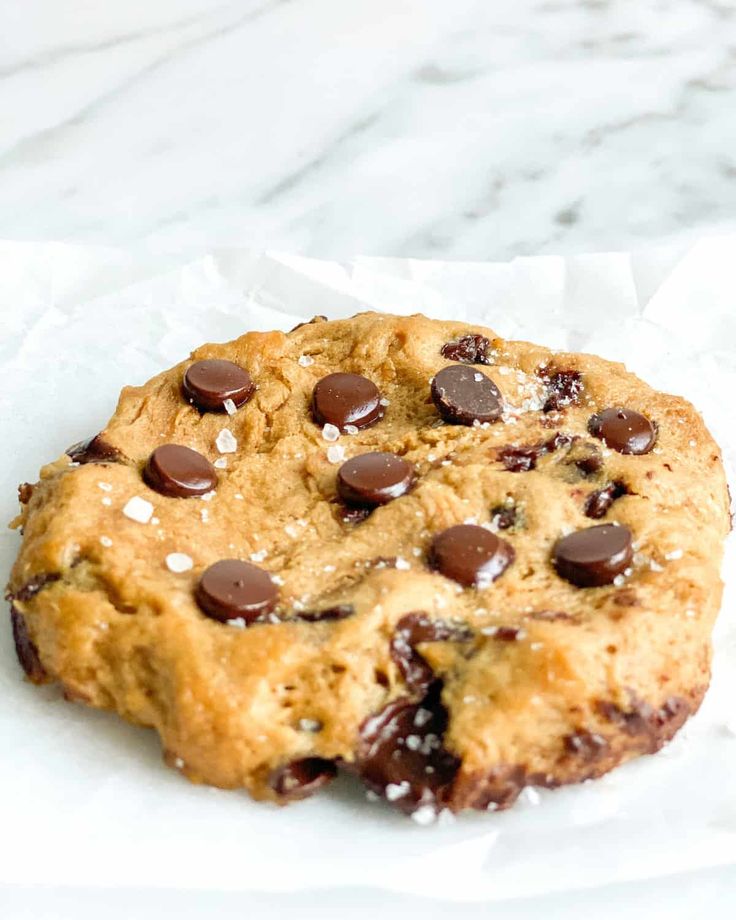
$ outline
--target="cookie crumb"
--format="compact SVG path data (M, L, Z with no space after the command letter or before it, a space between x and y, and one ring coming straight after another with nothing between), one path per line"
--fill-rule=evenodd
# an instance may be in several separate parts
M148 501L138 496L132 496L125 505L122 510L124 515L130 519L139 523L145 524L149 522L153 514L153 505Z

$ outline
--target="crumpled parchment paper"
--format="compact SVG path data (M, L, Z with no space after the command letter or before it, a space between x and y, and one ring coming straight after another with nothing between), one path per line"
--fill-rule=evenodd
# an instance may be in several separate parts
M161 765L157 738L114 717L64 702L53 688L36 689L21 681L7 628L1 631L0 702L0 808L7 847L0 865L0 883L283 891L353 885L395 890L460 901L524 897L666 875L701 867L736 864L736 555L731 541L723 574L729 584L717 629L714 681L700 713L662 754L641 759L596 782L556 791L526 791L513 810L424 827L365 801L362 791L341 779L329 793L284 810L251 802L244 794L195 787ZM39 466L105 424L122 385L142 382L207 340L228 340L249 329L287 328L317 313L339 318L366 309L454 318L486 324L504 336L527 339L558 348L591 351L626 364L657 387L688 396L698 407L725 451L731 474L736 466L736 236L704 240L688 250L664 249L642 253L520 259L508 264L454 263L366 259L340 265L272 252L216 251L182 264L172 257L52 244L0 243L0 407L4 453L0 510L6 522L16 514L15 485L36 478ZM4 581L18 547L18 534L5 531L0 538L0 569Z

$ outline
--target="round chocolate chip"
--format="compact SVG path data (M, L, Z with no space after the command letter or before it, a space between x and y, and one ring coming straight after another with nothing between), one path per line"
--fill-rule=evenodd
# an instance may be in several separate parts
M276 585L265 571L249 563L233 559L219 561L205 570L198 583L195 595L198 605L208 616L221 622L242 618L246 623L250 623L260 615L269 612L276 604L278 593Z
M291 800L299 800L311 796L334 779L337 773L337 768L333 761L315 757L311 757L291 762L275 771L270 778L270 787L281 797Z
M343 430L347 424L362 429L373 425L383 417L384 409L380 401L382 396L375 384L364 376L350 373L333 373L319 380L313 389L312 408L314 420L320 425L331 424Z
M515 551L510 544L482 526L462 524L451 527L437 534L433 539L429 553L430 566L445 576L467 587L474 586L481 588L486 587L498 578L515 559Z
M631 530L624 526L607 524L595 526L574 532L558 540L553 549L553 564L560 576L578 587L595 587L609 584L630 565L633 555Z
M193 363L185 372L182 385L185 395L201 410L217 412L225 411L224 400L231 400L236 407L240 407L247 402L255 390L255 386L249 373L233 362L220 359L207 359Z
M491 380L472 366L459 364L446 367L439 371L432 380L431 395L438 412L446 422L457 424L471 425L475 422L483 423L496 421L502 415L502 398L499 390Z
M172 497L185 497L201 495L211 491L217 484L217 477L214 467L205 457L196 451L184 446L172 444L166 444L155 449L150 456L143 470L143 478L148 486L161 494Z
M598 414L592 416L588 423L588 429L592 435L604 441L606 446L623 454L645 454L652 450L656 439L656 429L651 420L636 411L624 408L607 408Z
M355 768L368 787L377 793L383 795L397 807L410 813L422 805L442 806L458 768L460 761L443 747L443 736L448 722L447 713L440 701L438 688L419 703L403 698L395 700L378 713L365 720L360 729L360 738L356 754Z
M387 452L369 452L352 458L343 463L338 472L337 479L337 490L341 499L348 504L370 507L383 504L401 496L410 488L414 477L413 465L395 454Z

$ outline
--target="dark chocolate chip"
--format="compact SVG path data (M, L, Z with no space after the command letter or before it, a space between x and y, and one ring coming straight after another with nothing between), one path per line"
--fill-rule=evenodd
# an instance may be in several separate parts
M537 774L527 775L525 767L518 764L499 764L486 772L476 771L466 774L460 772L453 787L450 805L455 812L468 808L485 811L506 809L517 799L522 789L528 784L545 785L546 778Z
M337 502L337 512L340 519L344 524L351 525L356 525L362 522L369 517L373 509L366 507L358 507L348 506L341 502Z
M439 413L446 422L454 424L472 425L476 422L483 423L496 421L502 414L502 396L494 382L480 372L471 367L457 364L446 367L439 371L432 380L431 389L432 399Z
M296 619L303 620L311 623L325 621L335 621L344 619L354 614L355 610L352 604L341 604L332 607L314 611L298 611L293 614Z
M454 624L429 617L426 613L417 612L404 615L396 625L391 641L390 652L392 658L398 667L409 689L420 694L426 693L434 679L434 674L429 664L414 647L421 643L444 641L468 642L472 637L472 633L466 625Z
M319 380L313 389L312 404L312 411L315 422L320 425L331 424L343 431L348 424L360 429L370 427L383 417L384 409L380 401L382 396L375 384L364 376L351 373L333 373Z
M546 412L557 411L568 406L579 404L583 389L582 376L579 371L569 370L563 370L544 375L548 383L548 395L542 411Z
M24 617L11 604L11 620L12 632L18 661L29 679L35 683L41 683L46 680L47 674L40 661L37 647L30 638Z
M440 701L440 688L437 683L420 704L406 698L395 700L378 713L366 719L360 729L360 738L356 755L355 767L365 784L376 793L385 796L395 806L408 813L423 805L442 806L459 766L459 760L443 747L443 738L448 720L447 712Z
M118 461L122 456L119 450L108 443L103 438L101 433L73 445L65 451L72 461L79 464L113 462Z
M578 470L586 477L591 476L600 471L602 464L602 457L599 453L591 451L583 456L573 461Z
M500 530L512 529L518 522L518 513L515 505L502 504L494 506L491 510L491 522Z
M470 364L477 364L488 365L492 363L488 354L490 343L487 338L479 334L467 334L454 341L448 342L443 345L440 352L442 356L449 360Z
M39 573L25 582L19 590L12 595L13 598L22 602L27 602L46 586L59 580L62 576L58 573Z
M249 373L238 365L230 361L221 359L204 359L196 362L189 366L184 374L182 386L186 398L194 403L202 411L225 412L224 400L231 400L237 408L244 405L254 393L255 386Z
M524 637L525 632L521 627L499 626L494 628L492 633L489 634L496 640L506 642L514 642L519 640Z
M434 536L429 553L429 560L431 567L462 585L468 587L472 586L485 588L498 578L514 560L515 552L510 544L485 528L475 525L462 524L451 527Z
M609 524L603 524L577 531L559 539L553 549L553 563L560 576L578 587L595 587L609 584L630 565L633 555L632 534L628 527Z
M371 507L384 504L406 493L411 486L414 479L414 468L412 464L397 455L387 452L370 452L353 457L341 465L337 477L337 489L342 500L348 504Z
M498 449L497 456L508 472L527 472L536 468L537 463L540 458L561 448L569 446L575 439L571 436L557 433L553 436L542 442L528 446L510 445Z
M606 514L614 502L619 498L630 493L624 482L618 481L614 481L601 488L589 494L585 502L584 512L587 517L594 519L600 519Z
M269 783L272 789L281 797L291 800L299 800L309 797L332 781L337 776L337 768L334 762L326 759L315 757L311 757L291 762L275 771L270 778Z
M638 740L638 748L652 753L659 749L677 730L686 720L691 711L691 705L682 697L670 697L658 708L639 698L633 691L629 691L630 704L628 709L610 701L597 701L596 711L606 720L619 726L626 734Z
M624 408L608 408L588 419L588 429L592 435L604 441L606 446L623 454L647 454L653 447L656 440L656 427L649 418L633 410Z
M197 451L181 445L165 444L155 449L150 456L143 470L143 479L149 487L163 495L173 497L186 497L202 495L213 490L217 484L217 474L209 460Z
M563 744L566 752L589 762L595 761L608 751L609 747L607 740L602 735L581 729L563 737Z
M221 622L241 618L247 623L253 622L259 615L267 613L272 610L276 603L278 595L277 587L267 572L250 563L234 559L225 559L217 562L205 570L198 583L195 594L197 603L206 615Z
M25 482L18 486L18 496L20 504L28 504L30 501L33 493L34 487L32 484Z

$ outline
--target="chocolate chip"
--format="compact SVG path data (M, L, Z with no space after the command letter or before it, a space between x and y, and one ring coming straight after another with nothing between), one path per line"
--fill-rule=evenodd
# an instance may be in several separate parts
M12 632L18 661L29 679L35 683L41 683L46 680L47 674L40 661L37 647L30 638L24 617L11 604L11 620Z
M384 415L384 408L381 404L381 395L375 384L364 376L351 373L333 373L319 380L313 389L312 402L312 411L315 422L320 425L331 424L344 431L346 425L351 425L361 429L369 427L379 421Z
M690 704L682 697L668 697L659 709L639 698L635 692L629 691L630 703L628 709L610 701L597 701L595 707L598 713L606 720L617 725L628 735L638 740L638 748L652 753L659 749L665 741L672 737L677 730L686 720L691 710Z
M196 601L205 614L221 622L242 618L247 624L253 622L259 615L267 613L275 606L278 595L277 587L267 572L250 563L234 559L225 559L217 562L205 570L200 579L195 592Z
M629 494L629 490L623 482L619 481L614 481L602 488L589 494L585 502L584 512L587 517L594 519L599 519L605 515L615 501L622 496Z
M485 588L498 578L514 560L515 552L512 546L484 527L463 524L451 527L437 534L433 539L429 554L429 564L443 575L467 587L473 586L481 588Z
M494 506L491 510L491 521L498 529L503 530L510 529L517 525L518 521L518 512L515 505L502 504Z
M656 438L656 429L651 420L636 411L624 408L608 408L588 419L588 429L592 435L604 441L606 446L623 454L646 454L653 448Z
M277 795L290 800L298 800L306 798L312 795L332 781L337 776L337 768L334 762L326 759L315 757L311 757L291 762L275 771L268 782Z
M20 504L28 504L30 501L33 493L34 487L32 484L25 482L18 486L18 496Z
M390 654L400 671L409 689L420 694L426 693L434 679L434 674L429 664L414 647L420 643L448 641L468 642L472 637L472 633L467 626L460 624L452 624L442 620L429 617L426 613L417 612L404 615L396 625L391 641Z
M23 584L21 588L12 595L12 598L23 602L27 602L46 586L59 580L62 576L58 573L40 573L31 577L28 581Z
M506 642L512 642L517 641L524 637L525 632L521 627L499 626L494 628L492 633L488 633L496 640Z
M443 345L440 352L442 356L449 360L470 364L477 364L488 365L492 363L488 353L490 343L488 339L480 334L467 334L454 341L448 342Z
M608 751L609 747L607 740L602 735L581 729L563 737L563 744L566 752L589 762L597 760Z
M443 747L443 738L448 720L447 712L440 700L440 687L437 683L431 692L419 703L404 697L393 701L378 713L366 719L360 729L360 737L356 754L355 768L367 786L376 793L384 796L395 806L409 814L423 804L441 807L459 767L459 760Z
M397 455L387 452L369 452L352 458L343 463L338 472L337 487L340 497L348 504L363 506L371 506L382 505L406 493L411 486L414 478L414 468L412 464Z
M238 365L230 361L221 359L204 359L196 362L189 366L184 374L182 386L185 396L201 410L215 412L225 412L224 400L231 400L236 408L245 404L253 394L255 386L249 373Z
M502 415L502 400L500 392L494 383L482 373L470 367L462 365L451 365L439 371L432 380L431 389L432 399L439 413L446 422L454 424L472 425L476 421L480 423L496 421Z
M297 611L294 615L295 619L303 620L311 623L325 621L335 621L344 619L354 614L355 610L352 604L341 604L332 607L314 611Z
M583 389L582 376L579 371L569 370L564 370L545 375L548 385L548 395L543 408L544 412L557 411L568 406L579 404Z
M553 563L560 576L578 587L594 587L609 584L630 565L633 555L632 534L628 527L609 524L595 526L574 532L558 540L553 550Z
M526 784L549 785L547 777L537 774L527 775L525 767L518 764L501 764L486 771L474 771L467 774L460 772L454 785L450 805L455 812L468 808L484 811L489 810L502 810L512 805Z
M217 484L217 474L211 463L200 453L187 447L173 444L165 444L155 449L150 456L143 470L143 479L149 487L163 495L173 497L187 497L201 495L213 490Z
M118 461L122 456L119 450L105 441L100 433L90 438L79 442L66 449L65 453L69 456L72 461L79 464L113 462Z
M369 517L373 509L366 507L356 507L348 506L340 502L337 503L337 512L340 519L343 523L350 525L356 525L362 522Z
M508 472L527 472L536 468L537 463L540 458L561 448L569 446L573 441L574 437L559 433L542 442L528 446L510 445L499 448L496 455Z

